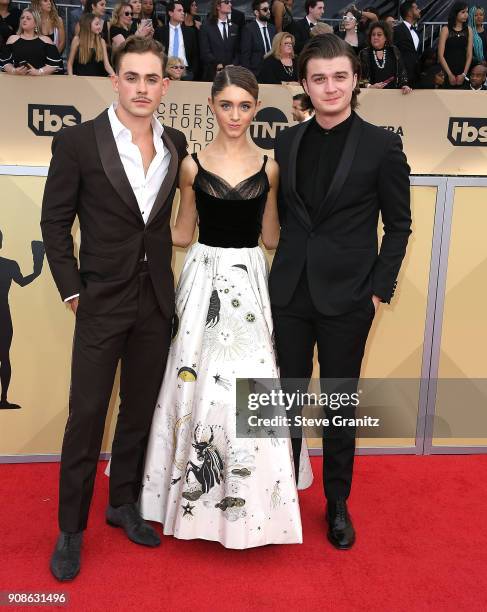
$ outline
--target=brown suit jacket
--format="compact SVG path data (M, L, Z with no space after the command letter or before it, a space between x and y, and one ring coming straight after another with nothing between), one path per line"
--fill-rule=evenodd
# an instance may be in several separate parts
M79 308L90 313L106 313L117 307L134 288L141 258L147 253L149 270L158 301L165 316L170 317L174 311L174 281L171 267L172 245L170 226L171 211L180 163L187 154L187 143L183 132L165 126L162 138L171 155L169 168L145 225L133 191L124 170L110 125L108 111L104 112L96 118L76 126L63 129L53 140L51 161L42 204L41 225L48 261L56 284L63 300L74 294L80 293ZM71 229L77 215L81 232L81 244L78 261L75 256Z

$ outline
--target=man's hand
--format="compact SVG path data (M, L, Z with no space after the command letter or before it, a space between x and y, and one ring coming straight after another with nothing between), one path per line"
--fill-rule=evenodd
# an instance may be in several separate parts
M68 304L74 314L76 314L78 306L79 300L79 299L80 298L76 297L69 300Z
M381 298L375 295L372 296L372 301L374 305L375 309L376 314L377 313L379 306L381 302Z

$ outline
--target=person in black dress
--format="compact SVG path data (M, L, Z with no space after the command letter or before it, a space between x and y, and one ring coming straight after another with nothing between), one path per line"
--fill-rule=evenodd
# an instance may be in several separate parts
M56 46L48 37L37 34L40 30L40 17L30 9L24 9L20 19L20 33L10 36L0 56L0 68L9 74L23 76L46 76L63 70L63 63Z
M462 87L472 62L473 50L473 34L471 28L467 25L468 17L468 5L464 2L455 2L450 12L448 20L448 25L442 27L440 34L438 46L438 59L447 75L446 86L450 88Z
M17 33L19 26L21 11L17 8L12 6L11 0L0 0L0 49L3 47L10 36Z
M110 22L109 34L110 40L110 45L113 50L124 42L131 34L131 28L133 16L133 10L131 5L127 2L122 2L117 4L112 14L112 18Z
M282 84L283 82L296 83L298 82L297 64L294 55L294 48L295 40L294 36L286 32L277 33L272 42L271 51L265 57L257 77L258 82L264 84Z
M362 71L362 80L369 87L380 89L402 89L403 93L407 94L411 92L408 82L407 73L399 51L392 43L392 31L388 24L381 22L377 22L372 25L368 34L368 47L362 50L359 55Z
M340 29L336 34L351 46L357 55L366 46L367 42L365 34L358 29L358 21L356 15L350 10L343 15L342 22L340 25Z
M183 5L185 13L185 19L184 24L185 26L194 28L198 32L201 27L201 19L198 14L198 8L197 4L195 0L184 0Z
M115 74L109 63L106 42L101 36L103 21L92 13L86 13L82 15L79 23L80 27L80 35L74 37L72 43L69 57L67 65L69 75L86 76L105 76Z

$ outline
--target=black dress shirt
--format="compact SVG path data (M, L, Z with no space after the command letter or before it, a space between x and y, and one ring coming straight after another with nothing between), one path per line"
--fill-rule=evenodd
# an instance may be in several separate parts
M324 129L317 122L315 117L309 120L309 124L299 146L296 168L297 174L296 179L297 191L305 204L312 219L325 197L337 168L353 118L353 112L346 120L330 129Z

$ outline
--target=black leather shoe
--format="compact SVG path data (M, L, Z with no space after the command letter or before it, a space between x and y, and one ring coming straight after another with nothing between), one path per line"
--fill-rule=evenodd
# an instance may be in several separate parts
M50 567L52 573L57 580L62 581L69 581L75 578L80 570L80 557L83 531L75 533L61 532L58 538L54 552L51 558Z
M347 508L347 504L344 499L340 499L335 502L328 502L327 507L326 517L328 524L328 531L327 535L328 539L333 546L340 550L347 550L351 548L355 541L355 531Z
M156 547L160 545L161 541L159 536L152 526L143 520L134 503L127 504L117 507L108 506L106 513L106 523L114 527L122 527L130 540L138 544L151 547Z

